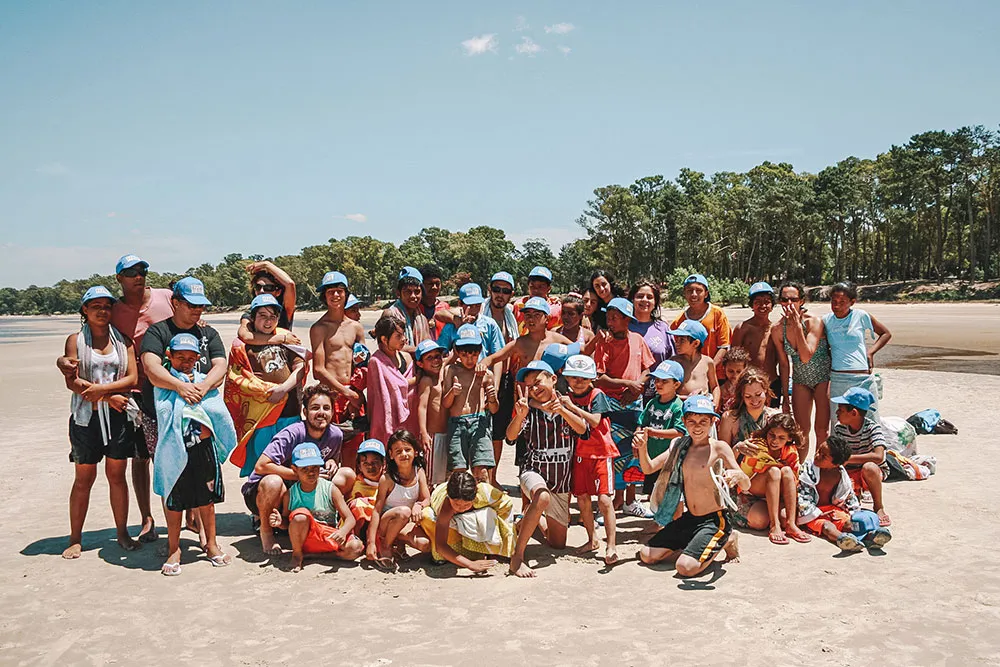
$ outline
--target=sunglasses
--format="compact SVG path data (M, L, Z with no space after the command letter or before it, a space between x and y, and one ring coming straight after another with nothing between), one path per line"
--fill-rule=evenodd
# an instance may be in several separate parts
M138 276L146 276L148 272L146 268L142 267L131 267L122 270L119 274L127 278L134 278Z
M496 286L491 286L491 292L506 295L510 295L514 292L512 288L507 288Z
M260 292L273 293L279 291L280 287L277 285L260 283L254 285L254 292Z

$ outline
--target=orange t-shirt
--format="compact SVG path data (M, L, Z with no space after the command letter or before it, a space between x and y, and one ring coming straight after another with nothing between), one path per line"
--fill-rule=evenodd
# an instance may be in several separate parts
M708 337L702 346L700 352L714 359L719 349L730 347L732 330L727 317L723 310L714 304L710 304L709 309L699 321L707 329ZM686 308L681 313L671 324L671 329L676 329L683 321L688 320ZM719 379L725 378L725 371L722 364L717 364L717 375Z
M598 374L607 374L610 378L638 381L643 371L654 366L655 360L644 339L641 335L635 332L629 331L626 338L622 339L611 338L606 341L598 342L595 348L593 357L597 367ZM608 395L619 401L624 392L623 388L604 390Z

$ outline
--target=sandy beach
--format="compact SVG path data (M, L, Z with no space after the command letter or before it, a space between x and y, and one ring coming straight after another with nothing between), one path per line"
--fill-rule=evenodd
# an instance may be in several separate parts
M619 520L619 552L625 562L608 571L595 559L572 556L532 543L527 555L538 567L538 578L530 582L504 576L505 564L481 579L416 557L397 575L385 575L364 564L312 559L301 574L287 572L287 557L264 558L240 496L237 468L225 466L227 501L218 507L220 542L235 558L232 567L216 570L199 554L196 536L186 532L183 577L160 577L159 543L128 554L116 545L103 472L94 488L79 561L61 560L68 529L67 500L73 477L67 434L69 395L54 364L67 334L77 330L78 317L0 319L0 424L5 435L0 456L12 463L0 478L0 495L8 504L0 517L0 662L9 665L180 663L304 665L319 661L364 665L499 665L525 663L552 665L651 665L681 661L694 664L935 665L1000 664L1000 564L993 550L1000 532L989 498L996 476L985 464L1000 457L993 419L1000 405L1000 304L861 304L894 332L892 346L876 359L886 387L881 412L902 417L933 406L960 428L959 436L920 435L918 450L938 457L937 474L924 482L890 483L885 493L895 535L882 555L860 554L843 557L825 541L775 547L761 534L740 534L742 561L711 568L705 576L688 581L675 578L671 566L644 568L634 560L644 520ZM228 344L235 332L237 314L209 316ZM508 449L500 471L500 480L512 487L517 475ZM317 314L301 313L295 329L303 337ZM585 531L578 524L570 528L570 546L582 545ZM726 309L734 326L750 311ZM136 533L138 518L133 497L130 519ZM161 512L153 510L165 540Z

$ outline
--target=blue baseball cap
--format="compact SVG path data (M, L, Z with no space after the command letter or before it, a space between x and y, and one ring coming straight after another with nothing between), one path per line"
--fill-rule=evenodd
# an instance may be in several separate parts
M534 278L541 278L551 283L553 278L553 274L547 267L541 266L535 266L528 275L529 279Z
M458 292L460 300L464 305L471 305L482 304L485 300L483 297L482 291L479 285L475 283L466 283L459 288Z
M87 289L81 300L81 306L92 300L100 298L108 298L113 302L117 300L105 286L101 285L96 285Z
M875 403L875 396L869 391L860 387L852 387L839 397L831 398L832 403L850 405L855 408L866 412L870 410Z
M124 270L132 267L141 264L148 269L149 265L146 261L133 254L128 254L121 257L116 264L116 274L120 273Z
M545 299L541 297L531 297L522 305L521 310L535 310L543 312L545 315L549 315L551 311L549 305Z
M652 377L660 379L673 379L679 382L683 382L685 375L684 369L678 362L671 360L665 360L658 365L655 370L650 373Z
M483 342L482 335L477 326L472 324L464 324L457 329L457 336L454 343L456 347L466 346L468 347L475 346L482 346Z
M416 346L415 355L417 361L421 360L425 354L437 350L444 352L445 348L436 341L431 339L425 339Z
M633 305L630 301L624 298L618 297L611 299L607 306L608 310L613 309L617 310L628 318L633 320L635 319Z
M325 462L317 445L311 442L305 442L298 445L293 449L291 461L292 465L298 467L323 466Z
M715 410L713 399L707 395L691 395L683 403L683 414L693 413L698 414L707 414L716 417L720 416Z
M317 288L318 293L322 294L326 288L339 284L342 284L346 289L348 286L348 279L344 273L337 271L330 271L325 273L320 284Z
M753 284L749 289L748 297L750 301L753 301L754 297L760 294L768 294L773 297L775 293L773 289L769 283L762 281Z
M386 456L384 444L378 439L371 438L364 441L359 445L357 452L358 456L365 453L375 453L380 455L384 458Z
M513 288L515 283L512 275L505 271L501 271L494 274L491 278L490 283L497 282L507 282Z
M669 335L676 336L689 337L697 339L700 343L704 344L707 339L708 335L707 329L701 323L694 320L685 320L675 329L668 330Z
M170 340L169 347L170 351L188 351L197 353L201 352L198 338L192 334L186 333L178 333Z
M548 364L553 370L557 372L561 370L571 356L579 355L581 351L581 347L579 343L566 344L558 343L549 344L544 350L541 359L541 360Z
M566 361L562 373L563 377L577 377L589 379L597 379L597 373L596 363L591 357L581 354L576 354L571 356Z
M370 350L362 343L357 342L353 344L352 357L352 363L356 366L361 367L366 366L370 358Z
M174 296L183 300L192 305L208 306L212 305L210 300L205 295L205 291L204 284L199 279L189 276L176 282L173 289Z
M405 266L399 271L397 282L407 278L412 278L418 280L422 285L423 281L423 277L419 270L411 266Z
M548 363L540 360L533 360L523 367L517 372L516 379L517 382L523 382L527 374L538 371L545 372L551 375L555 375L554 371Z
M682 289L691 284L700 284L705 287L706 291L710 290L707 279L704 275L695 273L690 275L684 280ZM710 292L706 297L705 301L706 303L710 302Z
M360 306L361 302L352 294L349 294L346 300L344 309L346 310L352 308L356 306Z
M250 304L249 311L250 309L251 314L257 309L261 307L275 307L279 309L279 313L282 309L282 306L274 296L268 293L264 293L254 297Z

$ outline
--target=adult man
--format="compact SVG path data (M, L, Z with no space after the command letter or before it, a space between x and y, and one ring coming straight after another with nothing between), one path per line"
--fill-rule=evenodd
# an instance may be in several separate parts
M428 320L422 308L423 284L423 276L416 268L404 265L399 274L397 284L397 300L383 311L383 315L392 315L402 320L405 324L405 330L406 344L403 349L412 355L416 349L416 345L423 340L431 338Z
M505 345L518 337L519 331L514 309L510 304L513 296L514 280L511 274L501 270L493 275L490 282L490 297L483 311L483 315L494 320L499 327ZM498 463L502 452L504 435L512 417L515 400L515 382L508 357L493 368L497 389L499 408L494 414L492 423L494 458ZM491 471L491 482L496 485L496 466Z
M710 293L707 278L701 274L692 274L686 278L683 284L683 293L688 306L672 323L670 328L676 330L685 319L700 322L708 332L708 337L701 349L701 353L712 358L716 366L718 379L724 379L725 375L722 360L730 346L731 330L728 319L723 310L710 302Z
M781 389L777 369L777 354L770 334L772 326L770 318L776 298L773 288L766 282L756 282L749 288L749 303L753 312L752 316L736 326L733 332L731 344L733 347L740 346L748 351L751 359L750 364L765 372L771 382L771 388L775 395L771 407L780 407Z
M490 291L489 301L484 311L484 315L493 319L500 327L505 343L512 341L519 335L517 320L514 313L514 309L510 304L513 297L514 279L510 273L502 271L494 274L491 279L489 287Z
M349 493L356 479L355 471L339 465L344 437L343 431L331 422L334 414L334 395L330 389L321 384L308 387L303 394L305 419L289 426L277 433L258 459L253 472L241 489L246 505L253 515L255 527L259 523L262 548L265 554L275 555L281 553L281 548L277 545L272 528L267 519L274 508L281 509L288 488L298 480L291 466L292 452L299 444L310 442L315 443L325 463L321 475L330 480L345 494Z
M527 300L534 297L539 297L545 299L549 306L548 320L546 328L551 330L562 326L561 315L561 302L556 298L550 295L553 277L552 272L545 266L536 266L530 272L528 278L528 295L518 300L514 306L516 319L520 324L520 333L524 334L527 330L523 319L522 309Z
M422 276L422 286L421 307L424 315L428 322L430 337L436 341L446 323L435 318L436 313L443 310L448 310L449 306L447 302L439 298L442 286L442 271L437 265L427 264L420 267L419 272Z

